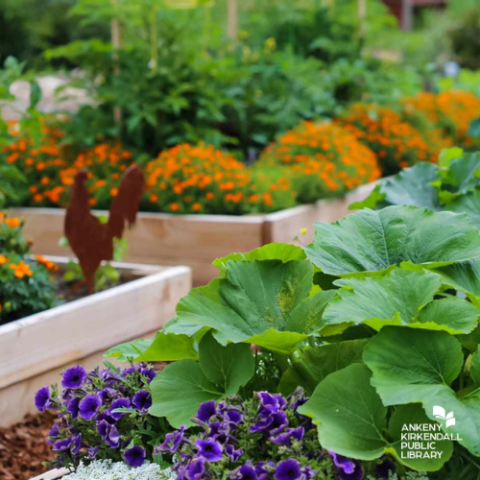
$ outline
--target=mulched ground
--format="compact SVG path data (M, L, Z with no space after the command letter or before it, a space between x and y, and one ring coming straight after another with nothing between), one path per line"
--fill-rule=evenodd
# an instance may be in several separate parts
M52 460L53 456L50 448L45 440L48 433L54 422L54 416L47 413L45 414L31 415L27 415L23 421L8 428L0 429L0 478L3 480L28 480L48 470L48 468L43 466L41 462Z

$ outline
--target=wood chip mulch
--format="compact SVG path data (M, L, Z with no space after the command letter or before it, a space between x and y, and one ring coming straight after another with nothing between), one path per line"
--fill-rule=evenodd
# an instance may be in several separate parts
M28 480L48 470L48 468L43 466L41 462L53 460L53 456L50 447L45 440L51 427L52 427L54 419L53 415L47 413L36 415L27 415L23 421L8 428L0 428L0 479L5 480Z

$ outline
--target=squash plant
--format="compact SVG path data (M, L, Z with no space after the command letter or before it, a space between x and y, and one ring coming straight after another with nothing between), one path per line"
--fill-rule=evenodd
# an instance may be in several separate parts
M422 162L402 171L391 178L382 180L368 198L361 202L354 203L350 208L383 208L390 205L409 205L426 207L434 211L440 211L447 210L459 213L465 212L476 226L480 228L480 152L464 154L460 148L450 148L441 153L438 165Z
M322 447L348 457L369 461L390 453L402 465L420 471L439 471L456 451L473 463L480 454L480 283L477 274L480 268L480 235L466 215L408 206L391 206L379 211L361 210L335 223L316 223L314 242L304 249L291 245L271 244L244 254L233 254L215 261L220 277L206 286L194 289L179 302L176 315L153 340L142 340L112 348L107 354L124 360L175 361L158 374L151 386L153 399L152 414L165 417L174 426L191 425L192 412L202 402L238 393L245 395L252 390L267 389L287 394L300 385L311 396L300 412L312 417L318 428ZM428 425L449 435L435 443L438 456L432 458L410 458L402 456L403 424ZM456 425L440 424L434 410L437 405L456 415ZM452 434L457 435L462 441L452 441Z

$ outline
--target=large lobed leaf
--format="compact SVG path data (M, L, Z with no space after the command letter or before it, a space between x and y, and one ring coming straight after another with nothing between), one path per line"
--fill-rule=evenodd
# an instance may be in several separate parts
M401 459L399 454L401 445L401 424L414 422L431 423L419 406L412 405L400 407L394 413L387 428L387 408L383 405L380 397L371 384L371 373L365 364L356 363L328 376L318 386L309 401L299 409L300 413L311 417L318 426L319 437L323 447L349 457L369 461L377 459L386 453L394 454L403 463L414 469L426 471L438 471L451 456L453 449L452 444L449 440L436 443L436 451L443 451L442 459Z
M366 346L364 353L364 361L372 372L371 383L380 396L385 406L418 403L422 404L426 414L431 420L435 420L434 407L439 405L448 413L453 411L457 423L448 427L444 423L440 424L444 432L458 434L461 439L460 443L474 455L480 456L480 390L475 390L462 396L456 394L451 385L458 376L463 366L464 359L460 342L454 337L446 333L397 327L386 327Z
M442 284L444 280L442 276L427 270L418 270L414 271L398 269L394 269L382 277L346 278L338 280L334 283L341 287L337 295L330 301L323 314L323 321L325 325L346 324L365 324L378 331L386 325L406 325L437 330L445 330L453 334L469 333L477 327L480 314L480 309L466 300L459 297L443 294L443 298L435 298L441 291Z
M244 344L221 346L209 332L202 339L199 345L199 361L187 360L178 361L164 368L151 383L152 398L153 404L149 411L153 416L166 417L173 427L178 428L182 425L189 426L194 424L191 419L196 413L201 403L211 400L217 400L224 396L233 395L253 377L255 368L254 358L249 346Z
M192 335L204 328L212 329L215 337L221 344L247 342L282 353L290 354L297 345L320 327L323 310L335 292L331 291L321 291L310 297L313 275L313 265L307 260L284 262L280 260L268 260L264 261L228 261L224 277L216 280L207 286L195 289L180 301L177 307L177 318L164 328L167 333L184 333Z
M315 235L313 244L305 249L310 260L325 273L338 276L381 271L406 261L432 268L465 261L480 259L480 237L477 230L469 221L466 215L459 215L449 212L434 213L424 208L401 206L391 206L379 211L365 210L354 213L335 223L316 223L315 228Z

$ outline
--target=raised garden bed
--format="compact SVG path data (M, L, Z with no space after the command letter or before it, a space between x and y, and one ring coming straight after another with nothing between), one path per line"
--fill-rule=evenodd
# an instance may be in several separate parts
M32 399L36 390L42 386L57 382L61 371L72 364L81 364L90 369L101 364L103 352L112 345L154 332L174 316L176 303L191 288L191 275L188 267L171 267L165 268L154 266L116 263L125 278L130 277L131 281L110 289L7 324L0 327L0 427L10 425L23 419L24 415L35 411ZM63 259L53 258L57 262L61 263Z
M55 480L59 479L68 472L66 469L59 469L57 470L52 470L40 475L33 478L32 480Z
M136 226L126 234L129 246L126 261L150 264L171 265L188 265L192 270L194 285L204 284L216 277L218 271L211 263L214 259L235 252L244 252L272 242L291 242L299 235L301 228L310 227L316 221L333 222L349 214L348 207L351 203L364 200L371 192L377 183L371 183L358 188L341 199L321 200L312 205L300 206L270 214L238 216L216 215L179 215L152 213L139 213ZM59 240L63 235L64 210L47 208L17 208L11 210L12 215L26 220L24 237L33 243L32 251L37 254L50 255L65 255L66 248L59 246ZM313 232L310 228L305 238L306 242L312 239Z

